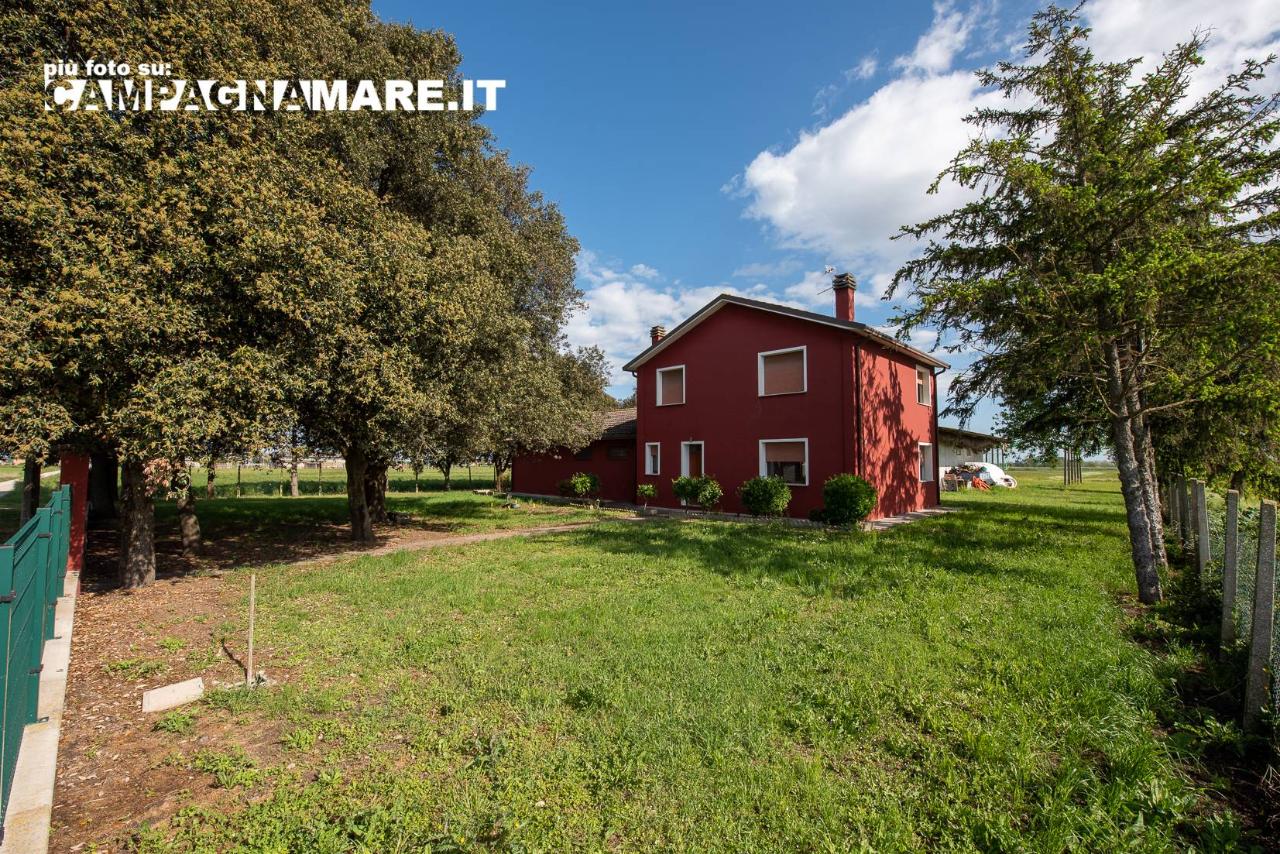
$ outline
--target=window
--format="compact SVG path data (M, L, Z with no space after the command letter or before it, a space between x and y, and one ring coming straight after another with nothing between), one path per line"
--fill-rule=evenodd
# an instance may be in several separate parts
M685 400L684 365L660 369L656 372L657 380L657 406L683 404Z
M613 460L624 460L629 458L629 448L622 446L614 446L607 449L607 458Z
M805 346L783 350L763 352L758 355L758 394L762 396L803 393L807 391L807 355Z
M645 448L645 475L656 475L660 474L660 443L646 443Z
M592 459L592 448L590 445L575 453L574 458L580 461L588 461Z
M916 367L916 394L917 402L923 405L927 406L931 405L931 389L930 385L931 375L931 369L924 367Z
M780 476L787 484L803 486L808 484L807 457L808 444L806 439L791 439L761 440L759 444L760 476Z
M926 443L919 443L918 447L919 455L919 474L921 482L932 482L934 479L934 464L933 445Z

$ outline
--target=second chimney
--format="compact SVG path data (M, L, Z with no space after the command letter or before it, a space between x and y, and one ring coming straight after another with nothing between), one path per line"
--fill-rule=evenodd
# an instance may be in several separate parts
M837 319L848 321L855 321L855 306L856 280L850 273L842 273L834 277L832 285L835 296L835 315Z
M651 341L651 346L656 344L665 337L666 333L665 327L661 325L655 325L650 329Z

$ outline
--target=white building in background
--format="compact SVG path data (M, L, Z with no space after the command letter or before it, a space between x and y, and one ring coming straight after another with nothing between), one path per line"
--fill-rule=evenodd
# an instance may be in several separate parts
M1005 462L1007 446L1005 440L998 436L939 425L937 429L939 446L939 467L943 470L961 463L984 461L1001 465Z

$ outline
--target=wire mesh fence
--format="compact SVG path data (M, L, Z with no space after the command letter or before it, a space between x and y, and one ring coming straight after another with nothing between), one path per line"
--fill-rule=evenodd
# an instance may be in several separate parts
M1258 576L1260 529L1260 502L1240 497L1236 516L1235 571L1235 595L1230 617L1234 622L1234 637L1248 641L1252 636L1252 625ZM1209 561L1201 581L1206 590L1212 590L1220 599L1224 594L1224 567L1227 555L1228 502L1225 494L1206 490L1206 508L1209 536ZM1268 675L1270 695L1273 699L1280 696L1280 627L1273 622ZM1195 519L1189 518L1185 523L1192 533L1190 551L1194 554ZM1275 602L1273 593L1271 607L1274 614ZM1180 526L1181 521L1175 518L1174 527Z

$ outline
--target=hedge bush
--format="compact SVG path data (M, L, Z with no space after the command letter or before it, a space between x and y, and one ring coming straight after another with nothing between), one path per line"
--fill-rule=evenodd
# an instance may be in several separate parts
M683 476L673 480L673 490L676 496L688 504L695 505L704 509L708 509L717 505L723 496L723 490L719 483L714 478L707 476L691 477Z
M637 484L636 493L637 499L646 506L648 502L656 497L656 488L654 484L650 483Z
M599 491L599 479L594 473L578 472L560 482L559 487L561 494L568 497L587 498L597 495Z
M774 476L752 478L740 485L737 493L749 513L755 516L779 516L785 514L792 497L790 489L782 478Z
M823 487L824 506L821 512L821 521L836 525L847 525L860 522L866 518L876 506L878 498L875 488L863 478L850 474L837 474L827 479Z

